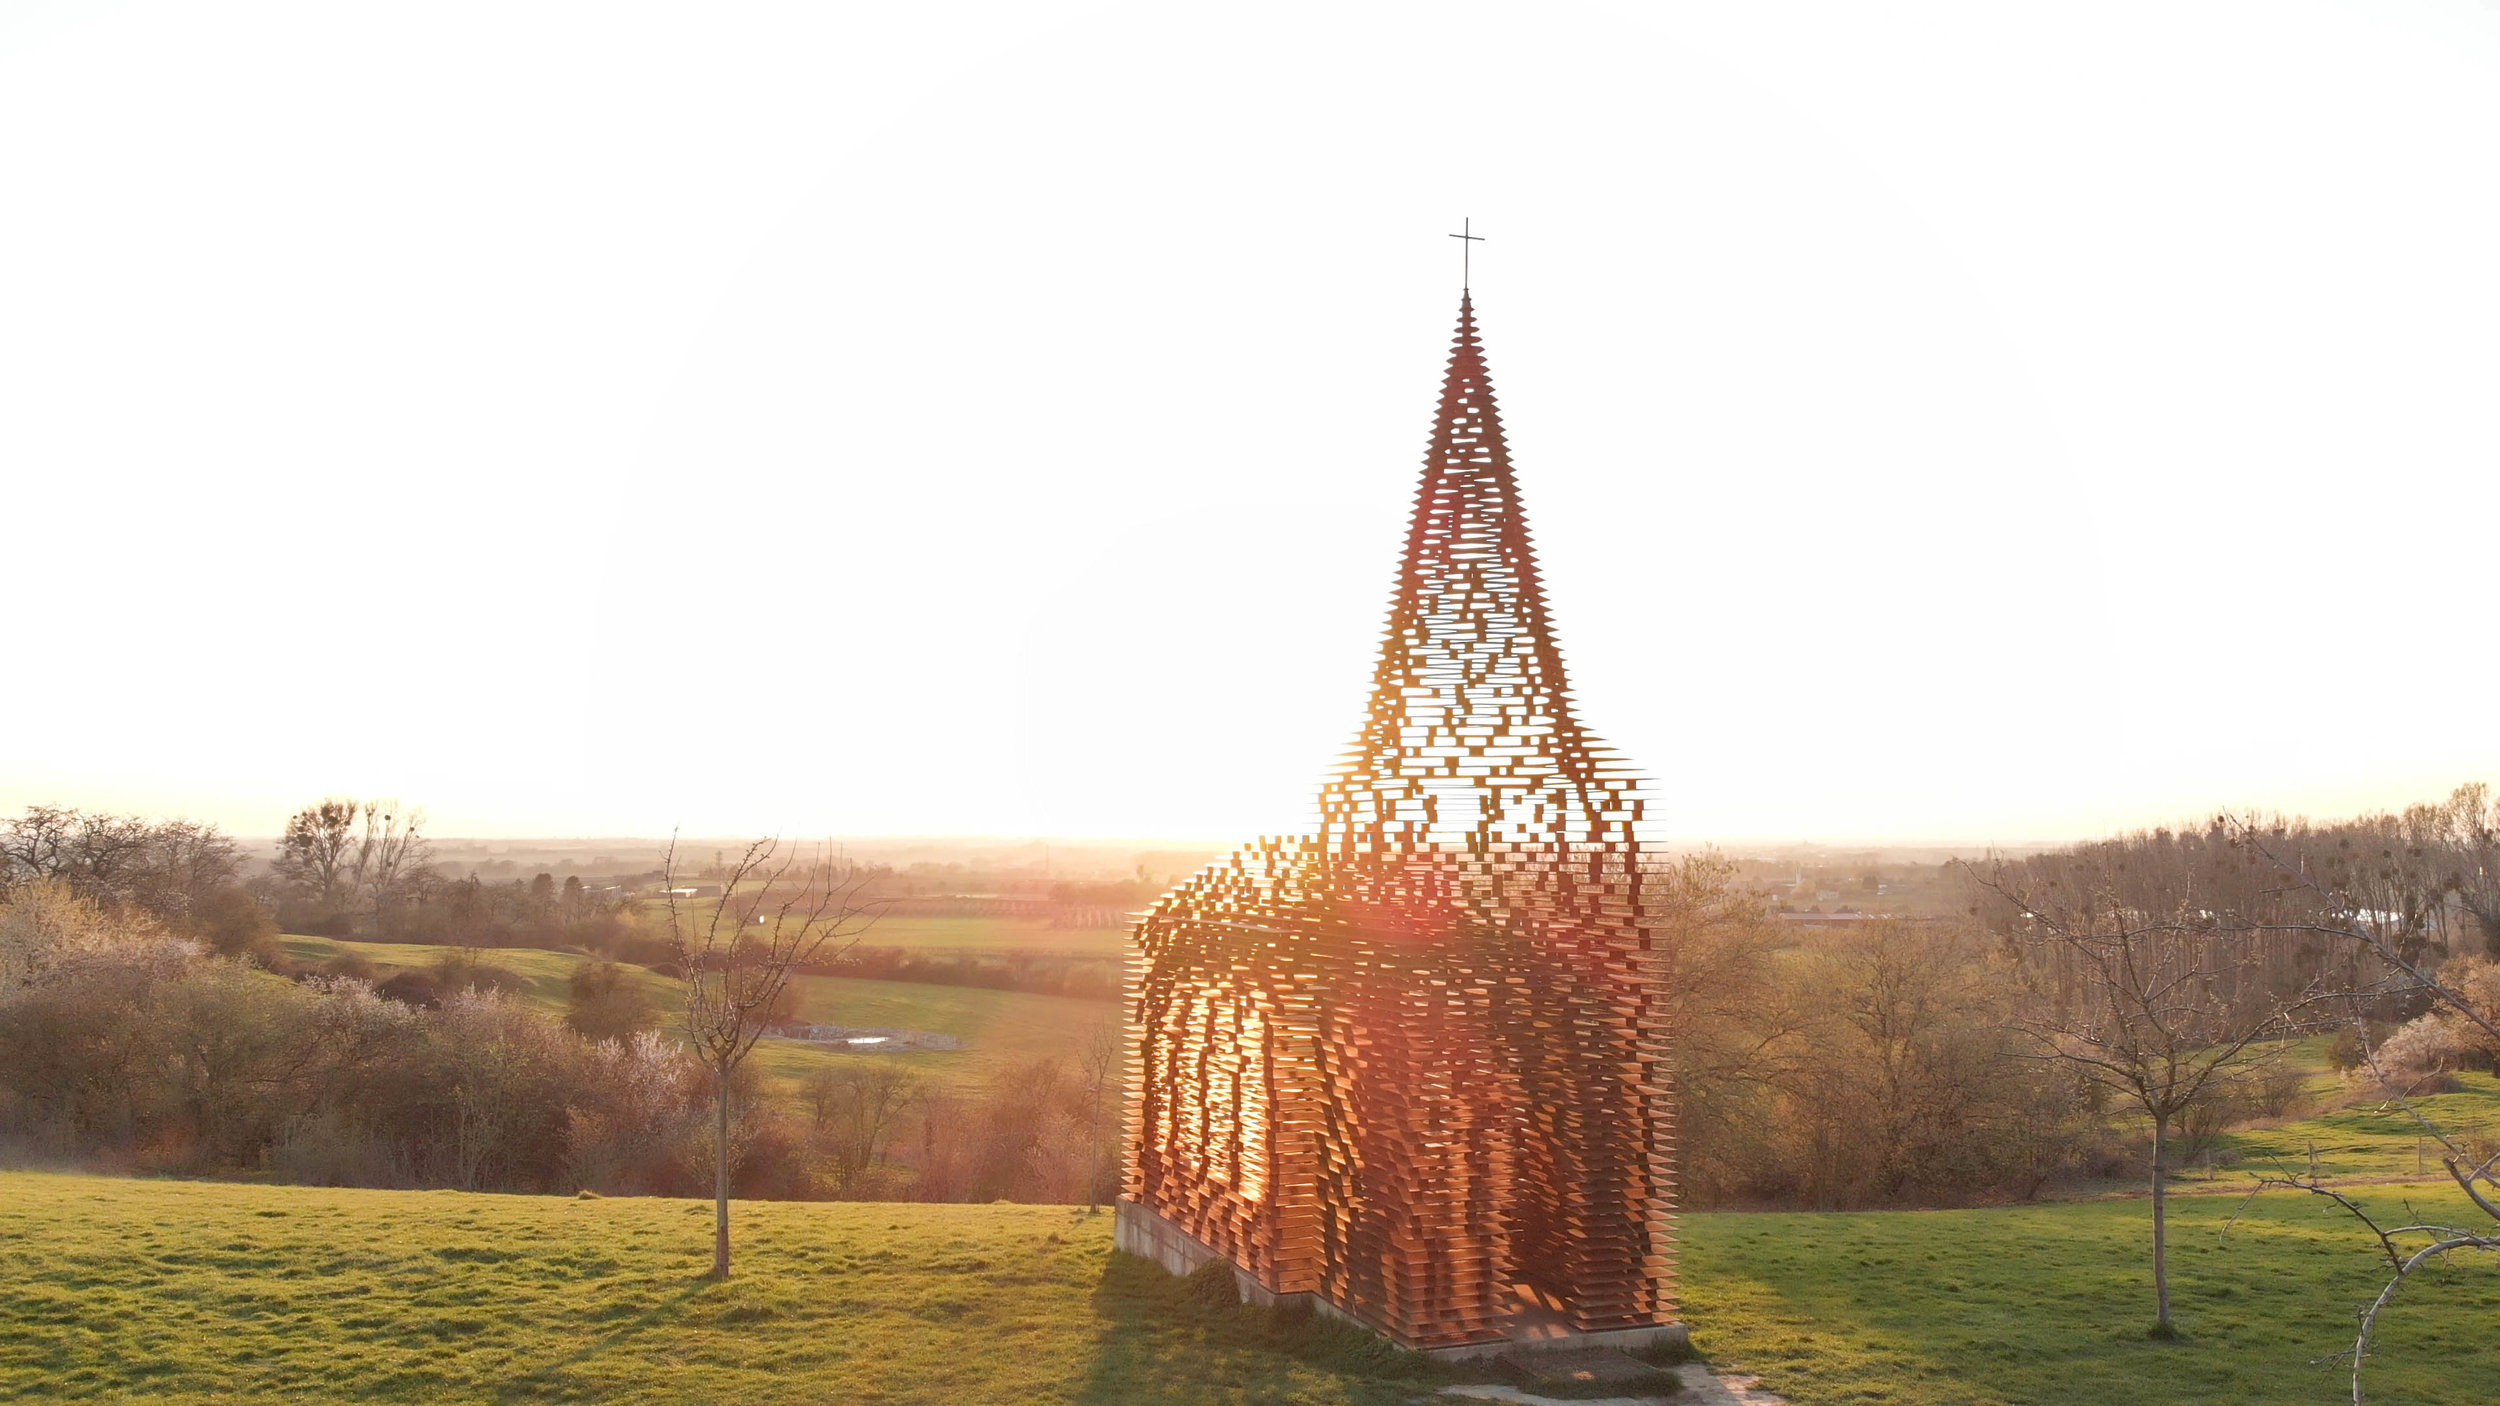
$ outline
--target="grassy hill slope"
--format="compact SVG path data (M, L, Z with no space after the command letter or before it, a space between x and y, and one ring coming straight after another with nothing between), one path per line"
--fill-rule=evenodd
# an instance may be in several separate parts
M2373 1097L2353 1099L2334 1098L2341 1080L2321 1080L2320 1101L2341 1105L2304 1117L2248 1126L2220 1136L2217 1156L2246 1173L2317 1174L2331 1179L2438 1176L2440 1144L2425 1135L2419 1121L2401 1106ZM2481 1147L2481 1156L2500 1150L2500 1077L2472 1071L2451 1075L2458 1087L2452 1092L2428 1094L2411 1100L2422 1116L2467 1147Z
M1128 1259L1108 1276L1110 1215L1062 1207L740 1203L739 1278L706 1283L710 1206L696 1202L315 1189L0 1172L0 1397L187 1402L234 1400L964 1403L1260 1402L1381 1403L1407 1400L1412 1388L1310 1363L1259 1343L1257 1324L1192 1319L1179 1282Z
M1180 1282L1108 1252L1109 1218L1060 1207L741 1203L741 1278L706 1284L707 1206L656 1199L583 1200L127 1180L0 1172L0 1395L72 1400L214 1400L1031 1403L1385 1403L1414 1401L1430 1389L1388 1357L1322 1351L1255 1312L1191 1310ZM2293 1403L2343 1400L2341 1375L2309 1366L2346 1338L2349 1306L2378 1283L2366 1248L2308 1197L2269 1196L2222 1238L2237 1197L2195 1196L2179 1202L2176 1262L2183 1343L2148 1341L2142 1204L2112 1201L1972 1212L1690 1216L1683 1282L1698 1345L1722 1364L1748 1366L1800 1405ZM2372 1399L2387 1405L2500 1399L2500 1356L2488 1350L2500 1272L2480 1264L2433 1275L2392 1320ZM2451 1209L2455 1193L2426 1185L2372 1193L2434 1213Z

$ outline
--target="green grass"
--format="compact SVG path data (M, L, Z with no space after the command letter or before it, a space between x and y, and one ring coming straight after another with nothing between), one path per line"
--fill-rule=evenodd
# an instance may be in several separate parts
M1118 1019L1116 1003L982 988L809 976L795 977L802 1019L817 1023L927 1031L954 1036L965 1044L962 1050L891 1054L849 1053L785 1042L760 1043L752 1061L768 1079L787 1087L819 1069L849 1061L899 1060L940 1087L959 1092L976 1091L995 1072L1054 1058L1073 1071L1094 1028ZM552 950L488 949L478 954L487 963L508 969L525 981L523 996L560 1017L568 1009L570 975L590 958ZM291 935L282 940L289 957L316 965L349 950L371 962L377 981L403 970L430 970L451 948L427 945L362 942ZM682 1010L682 991L673 980L636 968L628 969L666 1013Z
M477 1401L966 1403L1299 1402L1380 1406L1409 1399L1412 1388L1283 1351L1295 1337L1266 1327L1263 1314L1189 1314L1180 1282L1109 1252L1110 1216L1061 1207L739 1203L739 1276L709 1284L709 1204L653 1199L588 1199L309 1189L0 1172L0 1397L47 1400L464 1402Z
M1092 1031L1119 1018L1116 1002L963 987L912 983L799 977L802 1017L811 1021L877 1028L901 1028L953 1035L965 1043L961 1051L879 1055L838 1053L784 1042L760 1044L753 1058L768 1076L795 1080L814 1068L846 1060L900 1060L942 1086L964 1091L978 1086L994 1072L1025 1067L1046 1058L1055 1059L1073 1075Z
M219 1400L1032 1403L1405 1403L1430 1391L1409 1361L1253 1312L1192 1308L1186 1285L1108 1250L1110 1217L1062 1207L739 1203L739 1278L707 1284L709 1207L684 1201L496 1196L117 1179L0 1172L0 1397L189 1403ZM2174 1259L2182 1342L2151 1341L2143 1204L2112 1201L1964 1212L1700 1215L1687 1218L1683 1284L1697 1345L1721 1365L1755 1371L1798 1405L2275 1406L2346 1399L2341 1373L2308 1365L2348 1339L2350 1307L2380 1282L2366 1247L2314 1198L2279 1195L2258 1202L2227 1239L2220 1232L2238 1197L2180 1199ZM2415 1286L2389 1321L2371 1398L2382 1406L2500 1400L2500 1356L2488 1351L2500 1270L2463 1263ZM2452 1213L2455 1192L2427 1185L2371 1193Z
M2303 1177L2311 1171L2313 1153L2318 1174L2331 1179L2437 1176L2442 1148L2402 1106L2378 1099L2364 1099L2345 1107L2268 1127L2248 1127L2223 1136L2219 1150L2242 1172L2287 1170ZM2413 1107L2460 1145L2483 1146L2481 1156L2500 1150L2500 1077L2473 1071L2456 1076L2463 1087L2457 1092L2413 1098Z
M2321 1197L2273 1191L2249 1206L2227 1238L2222 1231L2244 1198L2230 1194L2177 1196L2172 1202L2172 1279L2180 1342L2153 1340L2147 1201L2108 1200L1974 1211L1699 1215L1685 1219L1684 1290L1697 1348L1719 1366L1748 1369L1801 1406L1851 1402L1877 1406L2091 1403L2095 1406L2253 1406L2350 1400L2345 1369L2310 1365L2350 1345L2354 1310L2385 1282L2365 1232ZM2500 1400L2500 1362L2490 1331L2500 1304L2500 1272L2486 1256L2417 1277L2385 1322L2369 1385L2376 1406ZM2477 1217L2451 1185L2371 1187L2364 1200L2470 1224Z

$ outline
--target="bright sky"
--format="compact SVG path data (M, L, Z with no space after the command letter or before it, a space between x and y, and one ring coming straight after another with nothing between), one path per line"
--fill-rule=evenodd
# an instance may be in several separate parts
M430 807L441 834L964 833L1240 838L1302 826L1319 774L1353 733L1456 306L1458 221L1475 220L1481 322L1586 720L1650 773L1664 832L1683 838L2020 842L2257 804L2323 813L2429 797L2500 770L2487 525L2500 507L2500 8L2488 3L1428 4L162 4L0 0L0 532L12 609L0 718L0 798L186 814L261 835L322 793L395 794Z

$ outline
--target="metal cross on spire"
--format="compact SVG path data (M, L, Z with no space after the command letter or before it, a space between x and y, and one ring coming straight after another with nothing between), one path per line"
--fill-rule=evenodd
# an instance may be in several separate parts
M1466 242L1462 244L1462 292L1469 291L1471 252L1472 242L1484 242L1484 237L1474 236L1468 231L1449 235L1448 237L1459 238ZM1463 220L1462 231L1471 230L1471 220Z

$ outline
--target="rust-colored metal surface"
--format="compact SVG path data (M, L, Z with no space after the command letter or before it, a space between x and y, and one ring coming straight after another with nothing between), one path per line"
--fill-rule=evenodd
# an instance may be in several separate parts
M1131 1092L1124 1195L1217 1250L1276 1294L1314 1294L1411 1348L1450 1347L1542 1332L1633 1329L1672 1321L1669 1095L1660 1009L1667 957L1642 924L1636 783L1578 723L1568 693L1471 308L1465 298L1362 733L1320 790L1317 833L1260 840L1173 889L1138 921L1129 984L1139 1059Z

